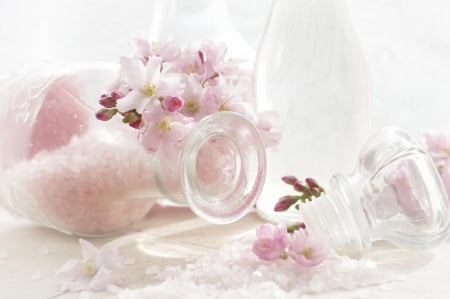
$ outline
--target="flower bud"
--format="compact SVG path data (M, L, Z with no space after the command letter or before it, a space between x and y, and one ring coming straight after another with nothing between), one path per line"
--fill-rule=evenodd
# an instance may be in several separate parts
M112 91L111 93L111 97L113 100L117 100L123 97L121 93L118 91Z
M286 184L293 185L299 180L294 176L290 175L287 176L284 176L282 177L282 181L286 183Z
M296 203L299 198L298 196L292 196L289 195L281 197L277 203L274 208L274 211L278 212L285 211L292 205Z
M111 119L117 112L117 109L99 109L101 110L97 111L95 115L98 120L107 121Z
M102 95L99 101L100 105L101 105L106 108L115 108L116 106L116 100L115 100L111 97L106 96Z
M165 110L169 112L174 112L178 111L183 107L184 103L182 99L182 98L175 96L167 96L163 101L163 105Z
M294 189L299 192L304 192L308 191L309 188L302 182L300 181L298 181L293 184Z

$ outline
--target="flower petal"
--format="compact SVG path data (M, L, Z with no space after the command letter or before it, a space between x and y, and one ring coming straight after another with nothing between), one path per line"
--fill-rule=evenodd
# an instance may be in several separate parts
M162 58L158 57L151 57L147 63L145 73L145 83L151 83L156 84L158 81L160 77L161 68Z
M119 79L121 83L133 89L142 89L146 82L145 77L145 67L142 62L142 61L137 58L122 57L120 61L121 67L119 70Z
M91 243L83 239L79 239L79 242L81 246L82 254L84 260L90 260L95 261L97 255L98 249Z
M98 251L97 258L98 263L101 267L111 269L109 270L119 269L123 267L123 258L120 254L119 247L117 243L118 242L113 241L106 244Z
M122 98L118 100L116 105L117 109L121 112L126 112L137 108L141 106L141 103L145 98L140 92L136 90L132 90L132 91Z
M85 262L81 260L78 260L72 259L63 264L56 272L55 275L69 280L77 280L86 276L85 266Z
M116 277L111 270L104 268L100 268L97 272L95 276L92 278L88 284L87 288L92 291L102 291L106 290L107 287L112 284L116 281Z

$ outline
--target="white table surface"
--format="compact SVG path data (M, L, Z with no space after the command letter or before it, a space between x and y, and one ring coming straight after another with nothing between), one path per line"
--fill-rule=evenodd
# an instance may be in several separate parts
M216 226L209 224L194 216L188 209L156 206L149 214L146 220L130 229L123 234L107 238L89 239L99 247L111 239L119 239L122 254L127 258L135 258L135 263L126 266L122 272L128 288L140 288L156 282L151 275L146 275L144 270L151 266L156 266L161 269L168 265L180 265L213 251L234 240L250 243L254 238L254 229L261 221L253 212L237 223L225 226ZM68 259L81 257L77 237L65 235L55 231L1 214L0 223L0 299L44 298L81 298L79 293L67 293L58 296L60 280L54 276L54 271ZM450 285L446 282L450 276L450 242L435 250L420 252L391 248L387 249L380 244L364 255L377 262L379 266L390 266L398 275L398 279L391 283L380 284L349 290L336 290L319 294L307 294L301 298L377 298L418 299L428 298L445 299L450 295ZM90 293L88 298L115 298L113 294L106 292Z

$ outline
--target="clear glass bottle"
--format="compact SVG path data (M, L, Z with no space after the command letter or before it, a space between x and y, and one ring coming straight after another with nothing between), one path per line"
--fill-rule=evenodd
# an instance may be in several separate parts
M162 160L144 150L137 140L136 130L122 124L120 120L113 119L106 123L98 121L95 116L99 97L116 78L118 66L98 63L73 66L42 66L0 81L0 94L4 104L0 116L0 141L2 145L2 154L0 158L0 205L17 215L23 216L66 233L95 236L113 233L144 217L158 198L166 198L182 204L188 204L195 213L213 223L229 223L242 217L258 196L265 179L265 148L254 125L241 115L230 112L222 112L210 115L198 123L177 155Z
M256 52L242 36L235 26L232 20L225 0L195 0L187 2L180 0L156 0L151 18L152 22L149 29L149 37L153 40L161 41L172 40L184 45L197 44L204 41L209 40L216 42L226 42L231 58L242 61L253 61Z
M258 110L274 110L278 112L283 134L280 145L276 151L268 153L268 180L261 196L257 203L257 211L265 218L276 219L288 217L287 213L273 213L274 202L285 193L280 177L291 174L303 177L312 177L321 182L326 180L336 171L349 172L353 166L352 160L369 135L370 121L369 106L368 76L365 62L358 39L353 29L344 1L340 0L275 0L257 55L254 74L255 94Z
M331 190L318 198L303 204L299 208L309 232L326 229L331 234L334 245L338 247L349 247L362 250L370 248L375 240L385 240L400 247L415 249L425 249L435 247L447 241L450 233L450 207L446 192L435 165L424 147L410 133L394 128L387 128L372 136L360 153L358 170L347 176L338 174L333 177Z

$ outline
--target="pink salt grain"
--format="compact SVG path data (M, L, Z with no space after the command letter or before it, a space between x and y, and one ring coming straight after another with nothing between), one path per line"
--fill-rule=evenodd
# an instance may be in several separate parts
M121 299L168 298L178 298L179 294L185 294L190 298L288 298L298 298L305 294L324 292L336 289L353 289L363 286L395 281L395 275L384 269L377 268L374 262L365 258L358 260L335 254L330 255L318 266L311 268L306 268L288 260L279 260L271 262L264 262L252 253L250 245L235 242L224 246L219 250L211 253L188 264L184 268L177 266L167 267L157 275L160 281L139 289L125 290L117 296Z
M7 201L7 208L49 226L66 232L88 235L99 235L114 232L142 218L152 207L153 201L144 190L155 190L150 160L147 154L138 145L128 140L118 132L113 135L105 131L97 130L88 132L80 137L74 136L69 144L51 151L41 151L33 156L30 160L25 160L17 163L3 172L4 185L7 192L6 198L13 198L14 202ZM127 146L122 145L126 142Z

